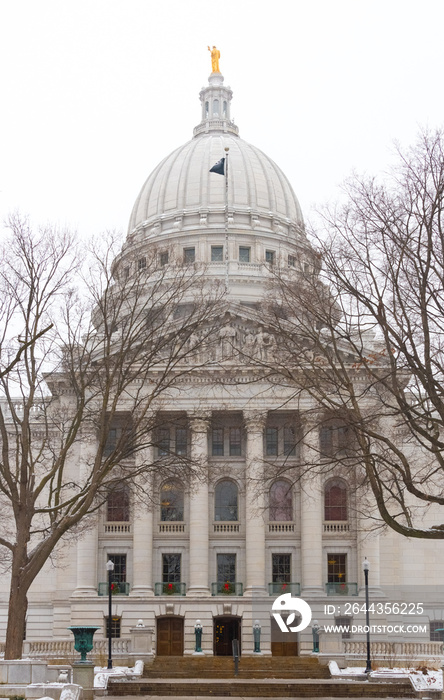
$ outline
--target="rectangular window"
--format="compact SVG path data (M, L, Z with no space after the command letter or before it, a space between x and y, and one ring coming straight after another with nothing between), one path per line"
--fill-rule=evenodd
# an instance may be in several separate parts
M109 623L109 617L106 616L105 619L106 636L109 640L109 637L114 638L120 638L121 634L121 616L111 616L111 634L110 636Z
M212 433L212 456L224 456L224 432L223 428L213 428Z
M239 262L248 263L250 262L250 258L251 248L249 247L239 247Z
M187 456L187 428L176 428L175 437L175 451L177 455L183 456Z
M218 262L223 261L223 246L211 246L211 261L214 262Z
M130 273L130 269L129 266L126 266L123 270L123 279L128 281Z
M167 252L164 252L160 253L160 265L163 266L167 265L169 261L169 253Z
M319 433L320 451L323 456L332 456L333 452L333 430L331 426L322 426Z
M158 434L158 455L163 456L168 455L170 451L170 432L169 428L162 428L164 429L159 429Z
M115 451L117 443L118 437L116 428L110 428L108 432L104 449L104 457L111 455Z
M444 634L442 631L438 632L437 629L444 629L444 620L435 620L430 622L430 641L435 641L444 642Z
M181 583L181 554L162 554L162 583Z
M284 426L284 455L291 457L296 456L296 432L294 426Z
M273 265L275 261L275 252L270 250L266 250L265 253L265 260L267 264Z
M271 427L266 429L266 456L278 456L278 428Z
M146 257L141 257L143 258L138 259L138 270L140 271L146 269L147 265L147 262Z
M217 583L224 583L226 582L233 583L236 581L236 554L217 554Z
M112 581L118 583L126 583L126 554L109 554L109 558L114 564L114 569L112 573Z
M327 554L328 562L328 583L346 583L347 579L346 574L346 567L347 555L345 554L331 553L333 554Z
M128 522L130 518L129 515L129 490L126 484L115 489L108 495L107 502L107 522Z
M190 248L186 248L183 250L184 256L184 263L186 264L190 264L195 262L195 249L196 248L192 247Z
M335 617L335 625L343 628L342 633L342 639L351 639L351 633L350 628L352 624L352 617Z
M291 554L272 554L272 583L291 583Z
M288 255L288 267L296 268L296 257L292 255Z
M230 456L241 456L241 429L236 427L229 428L229 452Z

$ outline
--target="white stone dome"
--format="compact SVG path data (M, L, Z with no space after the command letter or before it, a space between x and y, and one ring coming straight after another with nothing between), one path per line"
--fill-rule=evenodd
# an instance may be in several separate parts
M265 153L238 137L238 130L229 117L231 90L223 85L223 76L211 74L208 86L201 91L202 121L194 130L193 139L176 149L159 164L147 179L134 205L129 224L129 235L144 230L153 234L194 228L204 217L205 225L211 228L223 224L226 208L225 176L209 172L211 167L224 156L228 154L228 211L232 224L241 228L249 227L283 232L289 234L303 231L304 225L300 205L288 180L279 167Z

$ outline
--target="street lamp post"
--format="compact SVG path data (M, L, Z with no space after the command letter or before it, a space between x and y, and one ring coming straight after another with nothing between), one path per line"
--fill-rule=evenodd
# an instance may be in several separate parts
M112 611L112 576L114 569L114 562L109 559L106 566L108 573L108 661L107 668L112 670L112 640L111 633Z
M365 582L365 591L366 623L366 627L367 631L366 635L367 639L367 659L365 673L369 673L372 669L371 670L370 647L370 637L369 614L369 597L368 582L369 566L369 562L366 557L363 563L363 567Z

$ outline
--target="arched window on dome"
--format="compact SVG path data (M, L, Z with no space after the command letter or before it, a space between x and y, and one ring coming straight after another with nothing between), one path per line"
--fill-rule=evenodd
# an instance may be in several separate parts
M213 117L218 116L219 116L219 101L218 99L214 99L213 102Z
M171 480L166 482L162 485L160 490L161 508L161 521L184 521L184 492L182 484L179 481Z
M205 118L208 119L209 117L209 103L207 100L205 103Z
M127 484L121 484L115 488L112 492L109 493L106 504L107 510L106 516L107 522L128 522L130 518L130 496L129 489Z
M348 519L348 500L347 487L345 483L342 479L332 479L326 483L324 491L324 521L339 521L346 522Z
M226 118L227 116L227 103L225 100L223 103L223 117Z
M292 521L293 519L293 504L291 484L284 480L277 480L271 486L269 494L269 520L273 522Z
M223 480L216 485L215 492L215 512L214 517L215 521L238 521L238 489L236 484L230 480Z

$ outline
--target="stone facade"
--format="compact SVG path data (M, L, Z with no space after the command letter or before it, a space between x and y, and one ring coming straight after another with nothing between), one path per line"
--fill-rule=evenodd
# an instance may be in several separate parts
M258 306L270 277L270 266L279 264L296 275L313 262L298 201L286 177L268 157L239 138L237 128L230 119L231 91L218 73L201 92L202 119L192 140L166 158L150 175L133 208L127 240L114 266L132 275L149 247L156 247L163 265L180 260L205 264L208 276L225 283L228 300L226 317L210 354L202 360L202 372L183 377L170 404L164 403L165 429L154 450L182 451L203 465L206 477L187 484L160 474L152 482L152 506L133 502L125 493L101 512L80 539L61 548L54 569L48 563L31 589L26 640L69 640L68 626L85 623L102 627L95 639L104 639L107 610L107 559L115 561L115 589L112 605L116 636L129 640L140 619L153 636L153 653L178 655L195 652L195 620L201 620L203 654L230 654L232 637L240 637L243 654L253 654L253 624L258 618L262 627L261 653L283 654L287 639L278 634L270 613L273 600L285 591L301 596L312 606L313 616L323 625L345 617L355 624L364 624L364 614L357 608L364 603L362 561L366 556L371 562L370 581L372 600L380 602L424 602L424 613L402 619L426 626L412 635L412 642L430 640L429 622L442 620L442 595L438 587L444 579L444 559L436 554L442 543L406 540L392 532L376 530L369 513L361 514L353 486L337 473L304 474L303 463L320 461L320 422L306 419L312 405L296 403L289 392L253 378L254 370L243 358L267 359L276 349L276 341L257 321ZM310 627L292 638L291 653L309 653L312 647ZM228 189L223 176L209 173L210 167L225 154L228 159ZM79 457L79 470L94 450L94 440L86 431ZM0 629L5 627L7 608L7 581L5 577L0 612ZM378 615L377 624L400 622L388 609ZM365 637L358 631L351 638L360 643ZM429 512L430 525L437 519Z

